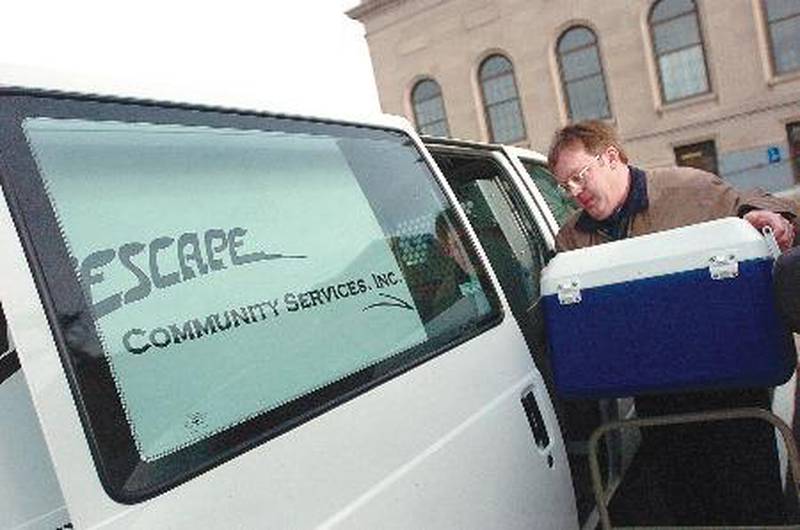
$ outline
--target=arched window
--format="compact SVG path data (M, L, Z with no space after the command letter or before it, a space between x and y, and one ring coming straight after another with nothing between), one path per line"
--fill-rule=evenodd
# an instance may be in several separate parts
M778 75L800 70L800 2L781 0L762 0L768 27L770 50L774 73Z
M598 42L594 32L588 28L580 26L575 26L565 31L558 40L557 48L562 84L566 97L569 116L572 121L579 121L587 119L595 119L610 118L610 113L603 70L600 60Z
M707 72L704 47L699 22L697 7L694 0L660 0L654 4L649 17L649 23L660 80L662 98L666 103L709 92L710 88Z
M449 131L441 89L438 83L431 79L426 79L418 82L414 87L411 96L417 130L421 133L425 134L439 136L449 136Z
M495 142L502 143L511 143L523 140L526 136L512 64L507 58L501 55L492 55L482 62L479 71L479 76L487 120L489 125L490 139Z

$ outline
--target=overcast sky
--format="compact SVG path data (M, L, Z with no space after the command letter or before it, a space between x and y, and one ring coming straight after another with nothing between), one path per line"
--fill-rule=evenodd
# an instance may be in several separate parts
M380 111L362 25L348 18L343 12L358 4L359 0L218 0L214 2L141 0L134 2L87 0L56 1L34 0L12 0L3 4L3 28L0 32L0 84L53 85L67 89L207 103L313 115L340 116L361 115Z

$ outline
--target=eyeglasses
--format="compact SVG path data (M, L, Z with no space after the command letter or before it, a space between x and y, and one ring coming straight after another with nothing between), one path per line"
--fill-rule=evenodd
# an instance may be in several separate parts
M597 162L601 160L601 154L598 154L588 163L564 182L560 182L557 184L560 190L566 194L570 194L573 188L582 189L585 184L588 174L589 169Z

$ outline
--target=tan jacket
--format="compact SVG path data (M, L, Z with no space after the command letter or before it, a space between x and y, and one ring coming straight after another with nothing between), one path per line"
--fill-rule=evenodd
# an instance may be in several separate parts
M743 208L768 210L792 216L798 215L794 203L773 197L762 192L740 192L717 176L694 168L676 167L651 170L646 171L646 183L649 205L647 209L634 215L628 236L632 237L730 216L737 216ZM609 242L604 236L597 232L584 232L575 227L582 210L578 211L567 220L557 235L556 246L559 251L570 250ZM797 217L793 219L796 230L800 233Z

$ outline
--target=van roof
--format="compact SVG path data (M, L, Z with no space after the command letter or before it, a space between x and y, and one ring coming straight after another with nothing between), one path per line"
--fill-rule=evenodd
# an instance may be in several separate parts
M69 72L43 68L0 63L0 94L20 94L85 100L112 101L152 106L167 106L181 108L200 108L206 110L265 115L284 118L366 125L399 129L406 131L413 130L405 117L372 112L346 111L322 112L306 114L293 110L266 108L260 105L243 105L236 96L204 97L180 87L162 81L156 82L138 79L113 78L86 72Z

